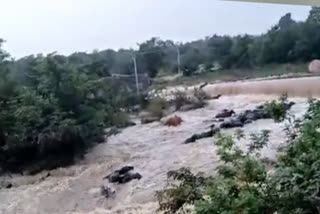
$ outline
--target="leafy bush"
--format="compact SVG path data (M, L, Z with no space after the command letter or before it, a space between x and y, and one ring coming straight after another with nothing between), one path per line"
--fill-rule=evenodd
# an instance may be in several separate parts
M235 143L232 137L230 136L217 135L217 139L216 144L218 148L218 154L223 163L224 164L218 167L218 172L217 176L212 177L206 188L203 198L196 202L196 212L205 214L208 213L212 214L224 212L225 213L266 213L273 208L269 206L268 200L272 200L273 197L269 189L265 184L267 179L266 165L258 159L259 155L259 150L265 146L268 140L269 135L269 131L265 130L261 134L255 135L251 135L252 142L248 145L248 151L246 152L242 151ZM239 139L243 137L239 135Z
M153 117L162 118L164 114L164 110L167 104L166 100L162 98L158 97L151 99L147 108L147 110Z
M310 100L309 110L304 118L309 118L301 125L298 131L299 135L290 142L285 150L284 154L280 156L278 166L273 177L273 183L277 184L281 184L278 189L279 213L301 213L305 214L310 213L320 213L320 189L319 191L320 181L319 177L320 167L319 161L320 155L320 134L319 130L320 126L320 102L318 101Z
M190 104L190 100L187 96L186 92L181 90L175 90L177 91L173 92L173 99L172 101L174 105L176 110L179 110L183 105Z
M0 61L0 169L18 172L27 169L31 173L35 173L45 168L49 169L72 163L76 156L80 156L86 148L94 143L103 140L103 133L104 127L112 125L124 126L128 124L128 118L122 110L127 104L127 97L124 89L120 86L115 86L107 79L102 78L87 67L81 67L73 65L67 58L57 55L49 55L45 57L38 57L34 59L32 68L24 71L23 78L15 78L12 72L9 72L7 58L3 56Z
M183 207L187 204L194 204L196 213L202 214L239 213L258 214L262 213L269 214L285 214L290 213L303 214L320 213L320 173L320 140L320 102L311 100L308 112L305 116L305 120L303 124L295 120L291 125L286 128L286 133L289 135L287 145L282 151L276 164L272 165L274 167L269 172L267 162L260 159L259 150L265 146L268 141L269 135L269 131L264 131L259 134L254 134L250 136L251 141L248 145L248 149L244 151L237 146L236 139L240 139L244 137L242 132L237 132L235 137L218 134L216 140L217 151L222 163L217 169L217 173L207 178L203 178L204 181L193 190L197 192L197 199L187 201L184 191L184 187L177 185L161 191L162 197L158 198L160 206L168 214L176 212L178 206L173 206L179 201L179 207ZM176 184L188 182L191 179L186 179L182 176L175 180ZM287 131L294 127L295 130ZM289 136L293 133L295 137Z
M198 99L200 101L198 102L205 103L205 100L210 99L210 97L206 92L199 88L195 87L193 91L193 93L194 97Z
M205 100L210 98L209 97L202 89L201 89L195 88L194 87L192 96L188 96L186 91L188 90L186 88L185 91L179 90L175 91L173 94L173 98L171 102L172 102L175 107L176 111L177 110L181 109L182 106L187 105L191 105L195 108L199 108L203 107L206 103Z
M116 112L118 113L114 113L111 118L111 123L112 125L118 127L118 128L122 128L132 125L130 124L134 124L130 121L130 119L129 115L125 112Z
M167 185L165 189L161 191L157 191L156 194L157 199L159 202L159 206L158 211L162 211L165 214L175 213L180 210L184 210L184 204L192 204L197 200L201 199L204 185L207 180L201 173L195 175L191 173L190 169L186 168L182 168L176 171L169 171L167 174L168 178Z
M258 161L258 151L268 142L269 131L264 131L258 135L251 135L252 143L248 145L248 153L243 152L234 142L232 137L219 134L216 137L216 144L218 148L217 152L224 164L218 167L218 175L206 178L201 175L193 175L189 170L183 169L168 173L168 178L170 179L169 186L165 190L157 192L159 204L159 210L164 211L169 214L174 213L186 204L195 204L197 213L206 213L210 214L219 213L231 213L238 211L241 213L259 213L266 208L264 201L268 194L264 189L263 184L267 176L266 168L264 164ZM240 131L237 135L238 139L243 138L243 134ZM250 210L256 210L256 212L250 212Z
M287 104L288 106L287 99L287 95L285 94L286 95L282 95L278 100L274 100L266 104L266 109L267 111L276 122L280 122L284 120L286 118L286 114L288 109Z

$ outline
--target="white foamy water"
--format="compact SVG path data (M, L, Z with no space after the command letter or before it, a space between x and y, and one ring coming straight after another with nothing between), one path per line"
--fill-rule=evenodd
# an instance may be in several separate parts
M184 140L193 134L208 130L216 113L225 108L233 109L237 114L247 109L252 109L261 104L276 97L268 95L239 95L235 96L223 96L219 99L210 101L208 107L192 111L175 113L185 121L179 127L168 127L158 122L144 125L140 124L123 130L120 134L113 136L105 143L99 145L88 152L85 159L78 164L71 167L54 170L51 176L42 181L38 181L35 177L22 177L14 176L12 179L14 188L0 190L0 214L58 214L62 213L79 214L104 214L115 213L150 214L155 213L157 206L154 195L155 191L160 189L165 185L167 172L182 167L190 167L194 173L201 171L208 173L212 173L219 161L215 151L213 138L202 139L192 144L183 144ZM116 186L116 196L112 199L106 199L99 194L100 187L103 183L102 178L113 170L120 168L125 165L132 165L142 176L142 180L134 180L126 184ZM246 135L265 129L272 130L269 145L261 151L264 157L274 158L278 147L285 140L282 130L285 124L281 123L276 124L271 120L260 120L247 125L243 129ZM290 111L298 116L303 114L307 106L305 98L290 98L297 103Z

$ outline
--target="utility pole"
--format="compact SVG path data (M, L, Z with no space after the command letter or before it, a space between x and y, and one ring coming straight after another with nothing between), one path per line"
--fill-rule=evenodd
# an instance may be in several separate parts
M136 60L136 56L135 55L132 57L134 66L135 78L136 86L137 94L139 94L139 84L138 80L139 82L138 78L137 65Z
M178 46L176 44L177 55L177 59L178 73L179 75L181 73L180 64L181 64L180 59L180 51Z

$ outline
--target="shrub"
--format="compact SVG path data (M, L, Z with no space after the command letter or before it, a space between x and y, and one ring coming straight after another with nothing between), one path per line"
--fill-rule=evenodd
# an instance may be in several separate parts
M249 146L248 153L243 152L234 142L233 137L220 134L216 136L216 144L218 148L218 154L224 164L218 167L218 175L206 178L201 175L193 175L189 170L183 169L167 174L170 180L169 185L165 190L157 192L159 204L159 210L164 211L169 214L173 214L180 209L186 204L195 204L195 208L198 213L208 214L221 213L259 213L268 207L263 203L269 196L265 190L263 184L267 178L267 174L265 165L257 160L258 152L268 141L269 131L264 131L259 135L251 135L252 142ZM242 133L238 133L237 136L239 139L243 137ZM171 176L172 174L177 176Z
M186 92L181 90L175 90L177 91L173 92L173 99L172 101L174 105L176 110L179 110L182 106L187 104L191 104L191 102L189 98L187 96Z
M69 62L65 57L54 55L35 58L31 69L24 72L25 77L18 81L10 73L0 61L0 168L10 171L19 172L27 169L30 173L35 173L43 169L49 169L69 164L82 155L86 148L103 139L104 127L115 124L119 126L127 126L128 118L122 110L126 105L127 98L124 87L115 86L107 79L99 77L94 71L78 67Z
M197 200L201 199L204 185L207 179L200 173L195 175L187 168L182 168L175 171L170 171L166 174L168 175L167 185L165 189L161 191L157 191L156 194L157 199L159 202L159 206L158 211L162 211L164 214L168 214L175 213L180 210L183 210L185 204L193 204Z
M196 213L202 214L239 213L258 214L262 213L267 214L285 214L290 213L303 214L320 213L320 192L319 188L320 184L319 174L320 168L320 145L319 141L320 137L320 102L311 100L308 112L304 118L308 118L302 123L294 121L287 129L295 128L287 132L290 136L293 132L296 137L288 137L287 147L283 149L277 162L273 167L272 171L267 170L267 162L259 158L259 150L266 145L269 135L269 131L264 131L259 134L254 134L250 136L251 141L246 152L240 149L237 145L236 140L244 137L242 132L237 132L235 137L218 134L216 138L217 153L223 163L217 169L217 173L211 176L203 179L205 181L195 188L197 199L193 200L186 200L187 197L183 187L178 184L190 181L182 176L174 180L176 185L162 191L159 200L160 209L165 210L167 214L175 213L178 207L182 207L188 204L194 204ZM187 175L191 177L195 175ZM179 202L179 206L175 205Z
M193 91L193 94L196 99L198 99L199 102L204 103L205 103L205 100L210 99L210 97L206 92L199 88L197 88L195 87Z
M166 107L167 103L165 99L158 97L156 97L149 101L149 106L148 104L147 110L153 117L162 118L164 115L164 110Z
M118 128L124 128L133 124L130 120L130 119L129 115L125 112L120 112L122 111L118 112L117 112L112 115L111 120L111 122L110 120L112 126L116 126Z
M266 109L268 113L276 122L280 122L284 120L286 117L287 109L288 111L287 95L285 94L286 95L282 95L278 100L274 100L266 104Z
M197 213L209 214L220 213L263 213L272 208L268 207L267 200L273 199L267 187L265 189L265 183L267 179L267 173L265 164L258 160L259 151L268 141L269 132L264 130L261 134L255 135L251 135L252 142L249 144L247 152L242 151L235 143L233 137L219 134L217 136L216 144L218 148L218 154L223 164L218 167L218 174L210 179L210 181L206 187L205 196L196 202L196 209ZM239 139L243 137L239 135Z
M175 107L176 110L182 109L180 108L185 105L189 105L192 106L192 109L201 108L206 104L205 100L210 98L209 97L202 89L199 89L195 88L194 87L192 96L188 97L187 93L187 89L185 89L185 91L178 90L173 93L173 100L171 101Z

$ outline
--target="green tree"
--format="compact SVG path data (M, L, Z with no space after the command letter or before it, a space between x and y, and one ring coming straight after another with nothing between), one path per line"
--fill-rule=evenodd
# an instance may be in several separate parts
M161 40L158 38L151 38L151 39L146 41L146 42L139 44L139 49L138 53L142 60L140 63L148 73L150 77L155 77L157 74L159 70L163 65L165 53L164 52L165 43Z

